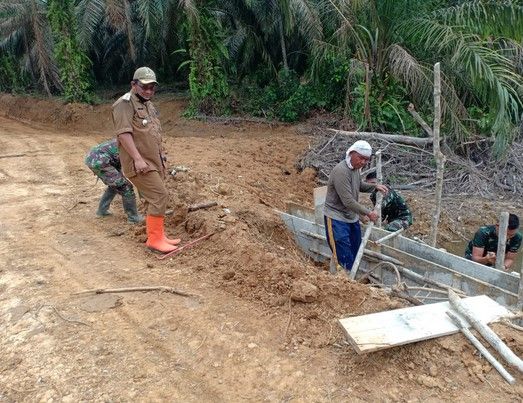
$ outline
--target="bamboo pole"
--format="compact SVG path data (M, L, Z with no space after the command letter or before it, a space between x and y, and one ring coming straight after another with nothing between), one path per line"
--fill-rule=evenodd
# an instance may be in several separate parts
M517 368L521 372L523 373L523 361L516 355L510 349L499 337L499 336L486 325L477 319L475 315L467 308L462 304L459 296L451 290L449 290L449 300L452 307L466 319L470 322L470 323L493 348L510 364Z
M435 247L437 242L437 236L438 224L441 211L441 201L443 186L443 182L445 158L440 148L440 136L441 114L441 81L440 64L439 62L434 65L434 111L433 134L433 150L436 163L436 184L435 195L436 197L434 209L431 222L431 230L428 241L429 245Z
M399 235L404 231L404 228L402 228L398 230L383 237L374 242L377 244L381 244L387 240L394 238Z
M515 378L503 367L481 343L472 333L468 328L467 323L461 318L455 314L451 311L446 311L447 314L465 336L478 350L487 360L502 376L508 383L512 385L516 382Z
M376 166L377 184L381 185L383 183L382 166L382 152L380 148L376 153ZM377 191L376 194L376 210L378 214L377 225L378 229L382 227L382 206L383 196L382 192Z
M509 216L509 212L501 212L498 225L498 241L495 268L499 270L504 270L505 256L506 245L507 239L507 235Z
M372 231L374 224L373 222L370 222L367 226L359 248L354 262L349 274L350 279L354 280L360 264L366 244Z

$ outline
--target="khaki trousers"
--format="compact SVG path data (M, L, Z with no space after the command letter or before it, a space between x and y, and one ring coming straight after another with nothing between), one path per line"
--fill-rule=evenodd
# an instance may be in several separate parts
M138 190L140 197L144 202L147 215L158 216L164 216L167 206L169 195L163 179L158 171L149 171L143 174L139 174L128 179L134 184Z

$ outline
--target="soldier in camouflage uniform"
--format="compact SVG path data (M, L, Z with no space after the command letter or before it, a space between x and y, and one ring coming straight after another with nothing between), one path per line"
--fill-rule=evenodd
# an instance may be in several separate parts
M413 222L413 218L411 212L402 196L389 186L388 187L389 191L386 196L383 197L381 212L382 210L382 220L388 224L384 228L385 230L394 232L399 230L402 228L407 229ZM371 172L366 177L366 182L371 183L377 183L376 178L376 172ZM374 206L376 203L376 191L373 191L369 196Z
M85 163L89 168L107 187L100 200L97 212L96 214L101 217L111 215L109 208L112 201L117 194L121 194L124 210L128 217L128 223L139 223L144 221L144 218L138 213L136 205L136 199L133 186L122 174L118 147L116 138L104 142L92 148L85 158Z
M475 234L474 237L468 244L465 254L465 258L489 266L494 266L496 261L496 256L498 245L498 239L499 225L482 226ZM522 234L518 231L519 225L519 219L517 215L513 214L509 214L509 220L507 232L507 241L505 251L505 270L508 270L512 265L522 242Z

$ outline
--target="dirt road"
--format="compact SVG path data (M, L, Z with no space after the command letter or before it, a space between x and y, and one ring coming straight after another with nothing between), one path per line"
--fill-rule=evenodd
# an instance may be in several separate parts
M310 140L289 127L211 125L181 120L179 103L163 102L166 143L172 166L181 165L191 168L169 179L174 214L168 218L170 234L188 241L209 232L217 232L212 238L173 259L162 262L144 249L144 227L126 224L119 200L112 205L113 216L99 220L93 215L103 187L82 164L87 149L109 136L101 130L105 121L94 123L97 115L105 116L108 108L91 111L88 119L50 125L51 121L25 123L0 117L0 281L0 348L0 401L305 401L436 401L443 400L520 401L523 396L520 375L516 386L510 387L458 336L359 357L348 348L336 324L337 317L399 307L402 303L363 286L330 276L299 254L272 208L283 208L286 199L309 203L314 176L309 172L297 173L293 162ZM199 295L194 298L154 292L84 296L72 295L88 288L158 285L173 287ZM289 295L299 281L313 284L319 292L310 304L291 301ZM219 201L216 208L187 213L187 205L206 200ZM522 338L500 327L507 342L521 354Z

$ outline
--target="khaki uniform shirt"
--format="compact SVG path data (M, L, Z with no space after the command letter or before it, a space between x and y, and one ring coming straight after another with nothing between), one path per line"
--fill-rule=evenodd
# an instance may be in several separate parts
M121 97L112 105L113 113L113 120L116 136L125 133L131 133L136 147L138 151L148 166L147 171L158 171L163 178L165 168L162 158L162 144L161 127L157 111L151 101L142 102L135 94L128 92ZM137 175L132 157L126 151L119 141L120 158L123 173L130 178Z

